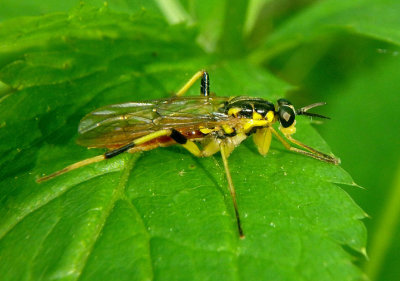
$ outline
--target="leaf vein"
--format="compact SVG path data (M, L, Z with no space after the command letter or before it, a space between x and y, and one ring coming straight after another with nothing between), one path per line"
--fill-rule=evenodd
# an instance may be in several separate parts
M130 157L130 158L125 165L119 182L113 192L109 205L105 208L100 221L96 230L93 234L92 240L89 246L85 250L85 251L82 255L81 261L79 262L80 268L77 273L77 281L81 278L83 272L86 267L87 263L97 241L105 225L113 210L118 199L121 199L127 184L130 174L137 159L137 157Z

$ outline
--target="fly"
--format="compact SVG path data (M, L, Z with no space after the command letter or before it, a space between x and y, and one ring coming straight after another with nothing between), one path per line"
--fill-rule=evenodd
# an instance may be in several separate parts
M220 151L233 204L239 236L244 237L234 188L227 160L234 148L251 135L260 155L267 155L273 134L288 150L326 162L338 165L341 160L318 151L291 137L296 131L295 115L303 115L324 118L328 118L318 114L307 112L312 108L326 104L316 103L296 110L292 104L286 99L278 99L276 105L264 99L244 96L234 97L217 97L210 94L208 73L203 70L197 72L173 97L162 99L139 102L132 102L105 106L90 113L81 120L78 130L79 134L78 144L91 148L108 148L106 153L80 161L54 173L37 179L38 184L75 169L97 162L114 157L125 152L133 153L176 144L180 145L197 157L208 157ZM182 97L193 84L201 77L200 96L192 97ZM278 130L274 129L273 123L279 124ZM200 143L200 147L195 143Z

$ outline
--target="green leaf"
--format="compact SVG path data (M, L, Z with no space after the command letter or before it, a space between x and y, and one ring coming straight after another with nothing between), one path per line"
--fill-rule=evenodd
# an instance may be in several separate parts
M340 31L344 31L359 35L373 38L398 45L400 44L400 23L398 15L400 8L400 3L395 0L384 0L380 1L368 0L356 0L352 1L342 0L327 0L316 3L301 11L297 16L293 17L286 21L274 32L268 36L265 40L262 48L256 50L252 55L253 61L262 61L269 58L290 48L297 46L302 43Z
M341 168L288 152L279 142L274 142L267 157L260 156L251 140L246 141L233 152L229 161L246 239L239 239L232 205L220 156L198 159L176 146L134 154L126 154L75 170L42 184L34 181L45 173L53 172L77 161L103 153L99 150L88 150L74 144L79 119L92 110L108 104L165 97L176 91L199 69L206 68L210 73L212 90L219 96L244 95L260 96L272 100L282 96L291 87L268 72L245 61L208 56L196 43L198 29L181 25L169 25L154 13L124 14L105 10L81 9L67 14L59 13L33 18L21 18L3 23L0 30L0 78L4 84L0 104L0 150L4 156L0 161L0 273L3 280L48 280L52 279L75 280L148 280L239 280L325 280L360 279L360 270L352 264L352 256L345 248L364 253L366 234L361 220L365 214L337 184L354 185L351 177ZM297 139L328 153L329 148L305 119L299 119ZM198 95L197 85L187 94Z
M67 12L74 8L85 6L95 7L99 8L104 7L109 7L115 11L135 13L146 11L150 11L153 13L159 13L158 6L153 1L139 0L113 0L109 1L97 0L87 0L83 1L71 0L58 1L46 0L39 1L31 0L21 0L17 1L9 0L2 0L0 8L0 20L10 19L21 16L40 16L40 15L58 12Z

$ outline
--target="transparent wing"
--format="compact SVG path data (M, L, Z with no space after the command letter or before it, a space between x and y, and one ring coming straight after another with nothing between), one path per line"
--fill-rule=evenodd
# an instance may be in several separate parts
M96 110L87 115L81 120L78 130L79 133L78 144L89 147L99 147L115 148L126 144L139 137L161 129L172 128L186 128L196 130L199 126L208 127L212 127L222 122L230 120L227 115L218 112L218 109L222 103L228 100L228 98L218 97L207 98L203 97L175 97L171 98L141 102L131 102L106 106Z

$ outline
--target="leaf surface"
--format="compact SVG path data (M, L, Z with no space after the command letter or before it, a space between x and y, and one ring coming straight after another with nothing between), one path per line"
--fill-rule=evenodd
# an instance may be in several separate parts
M220 156L197 159L178 146L162 148L139 154L124 154L109 160L81 168L39 185L34 182L41 175L55 171L79 160L103 153L99 150L88 150L74 144L78 122L87 113L101 106L114 103L165 97L178 90L195 71L206 67L210 73L212 90L219 96L252 95L274 100L284 95L289 86L266 71L243 60L226 60L211 58L196 43L197 28L183 25L170 26L155 14L122 14L103 9L99 10L84 9L65 14L53 14L3 23L0 33L1 42L7 42L0 47L0 79L4 83L0 106L0 150L4 156L1 160L0 209L0 270L3 280L109 280L118 276L118 280L267 280L328 280L359 279L360 271L351 262L352 256L344 247L363 253L365 245L365 229L361 221L365 214L337 184L353 184L351 177L341 168L288 152L276 140L266 158L260 156L251 140L246 141L232 153L229 161L246 238L239 240L230 198ZM305 119L299 119L297 138L318 149L328 152L329 148ZM198 95L198 84L187 94Z

